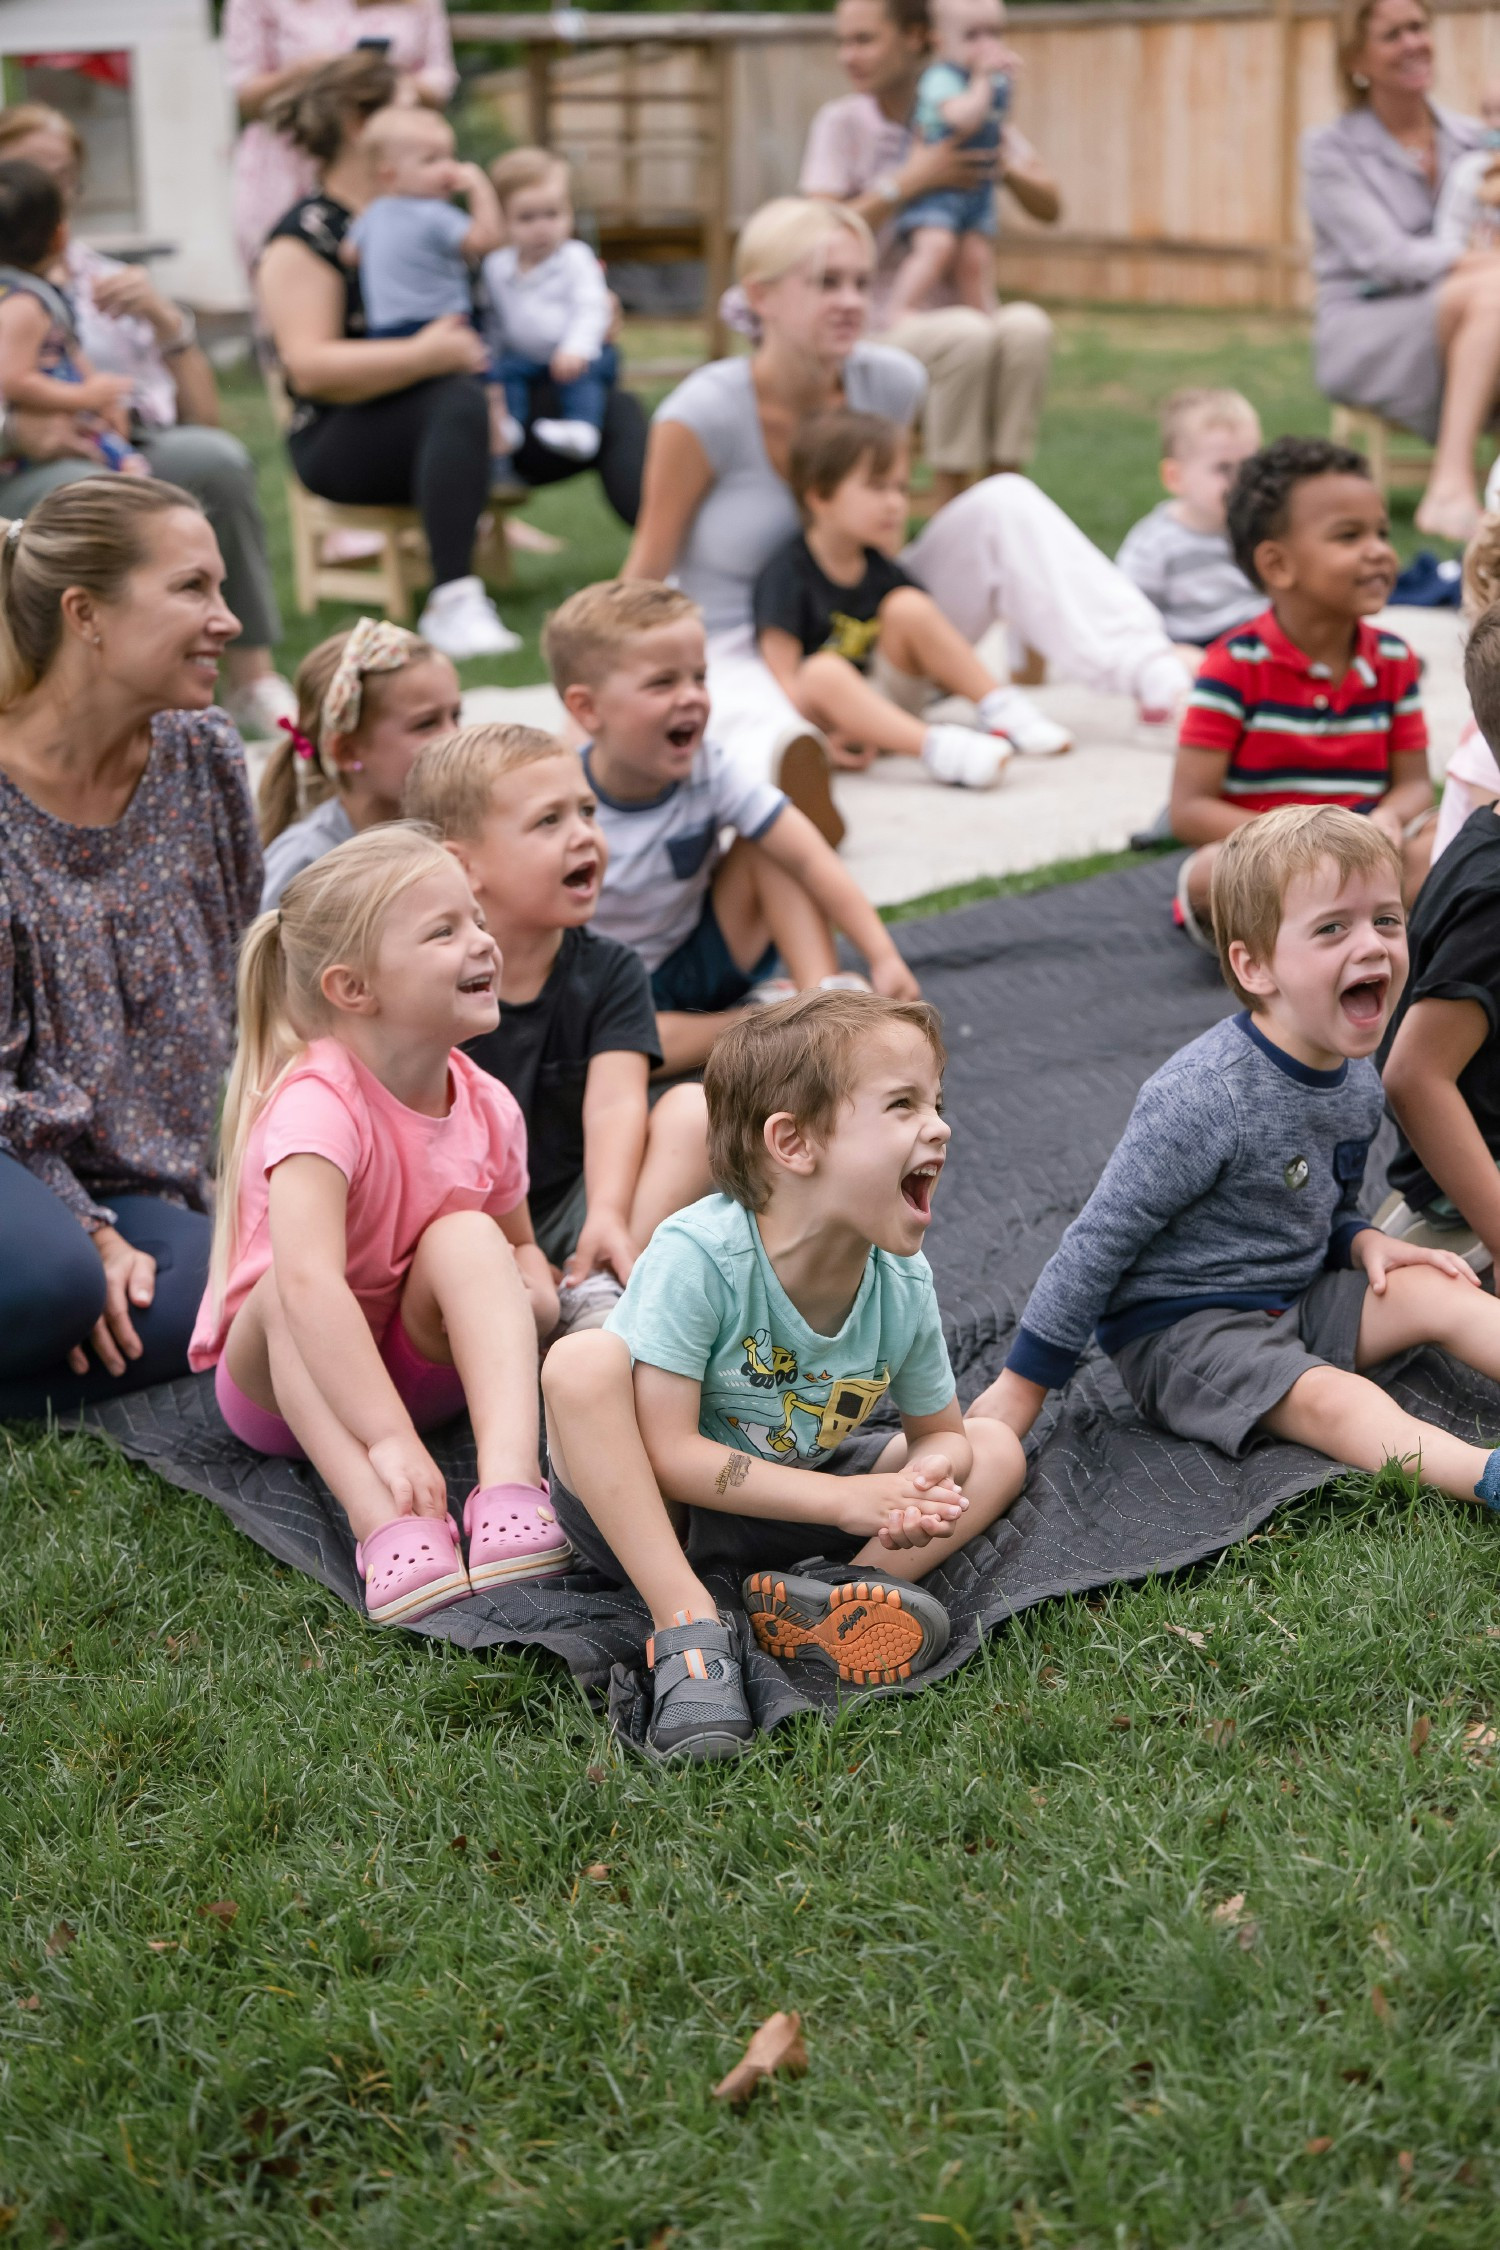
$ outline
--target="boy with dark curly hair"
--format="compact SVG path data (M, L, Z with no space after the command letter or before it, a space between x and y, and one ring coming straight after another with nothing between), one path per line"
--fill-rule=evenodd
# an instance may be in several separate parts
M1170 809L1172 833L1195 849L1180 872L1174 918L1195 942L1213 952L1209 905L1213 866L1221 842L1257 814L1288 804L1337 805L1368 816L1402 854L1409 898L1425 870L1425 836L1411 849L1433 806L1417 659L1403 640L1369 622L1389 599L1398 569L1384 503L1363 454L1324 440L1281 437L1245 460L1229 497L1228 528L1235 561L1270 602L1259 616L1219 638L1206 653L1182 721Z

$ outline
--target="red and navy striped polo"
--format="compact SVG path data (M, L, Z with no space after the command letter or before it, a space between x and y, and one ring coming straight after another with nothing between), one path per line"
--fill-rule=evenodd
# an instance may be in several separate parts
M1420 662L1403 640L1363 619L1357 623L1354 657L1341 681L1289 640L1269 608L1261 616L1219 638L1206 652L1182 720L1179 745L1228 755L1223 796L1249 814L1291 803L1332 804L1366 812L1390 791L1393 756L1427 751L1427 728L1419 697Z

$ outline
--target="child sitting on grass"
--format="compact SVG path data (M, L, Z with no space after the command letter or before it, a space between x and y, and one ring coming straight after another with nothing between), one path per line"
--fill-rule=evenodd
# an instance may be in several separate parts
M68 228L60 188L50 175L29 162L0 162L0 397L7 406L63 416L96 455L98 470L150 475L150 463L129 444L128 400L133 386L128 377L97 373L80 349L69 296L47 276L68 246Z
M1071 740L1015 688L998 683L929 596L892 559L907 539L909 445L904 431L880 415L833 408L807 417L792 440L788 476L805 528L768 560L754 586L754 623L766 665L801 714L827 733L835 764L860 768L881 751L919 758L934 779L961 787L989 787L1016 747L1038 755L1067 750ZM976 707L977 728L926 724L919 715L935 693L967 697Z
M698 607L680 591L648 581L613 581L585 588L562 606L543 628L542 652L567 710L589 739L581 755L609 856L595 920L602 932L636 948L650 973L665 1071L670 1075L701 1066L718 1035L746 1005L852 979L838 968L833 931L839 928L864 954L874 988L890 997L916 998L918 985L869 901L807 818L772 784L748 777L708 738L705 631ZM720 856L723 830L736 831L734 845ZM788 976L770 984L779 954Z
M1406 1239L1449 1249L1481 1271L1491 1266L1500 1243L1500 883L1500 817L1488 802L1476 808L1432 868L1417 899L1409 928L1411 975L1387 1035L1382 1078L1402 1139L1388 1172L1395 1198L1377 1216L1382 1229ZM1465 656L1465 677L1475 721L1487 742L1500 745L1500 610L1498 605L1475 621Z
M1161 413L1161 482L1170 496L1130 529L1116 556L1117 565L1154 604L1179 651L1197 668L1200 651L1228 631L1249 622L1264 609L1264 599L1233 557L1227 527L1227 500L1241 464L1263 444L1256 410L1242 394L1228 389L1184 389L1170 396Z
M1421 881L1428 843L1418 832L1433 803L1417 659L1402 639L1367 622L1388 601L1398 568L1384 504L1363 454L1319 439L1281 438L1244 461L1231 493L1227 518L1234 555L1245 574L1270 597L1269 606L1248 626L1224 636L1206 652L1182 722L1169 811L1171 833L1197 850L1182 864L1175 910L1178 925L1205 951L1217 949L1207 921L1214 863L1222 842L1262 811L1298 802L1341 805L1363 813L1405 858L1409 898Z
M295 677L298 723L279 722L286 738L272 752L259 785L257 809L265 857L261 911L276 907L291 877L352 836L400 816L402 791L411 766L426 744L460 726L460 682L452 661L412 632L389 622L360 618L352 629L321 642L302 660Z
M1381 1085L1372 1061L1407 973L1400 853L1382 828L1339 807L1285 807L1241 827L1222 846L1214 872L1213 913L1224 977L1244 1006L1170 1059L1143 1087L1118 1148L1033 1290L1003 1373L970 1415L996 1414L1024 1438L1051 1389L1066 1383L1094 1331L1145 1420L1239 1458L1264 1434L1373 1473L1396 1461L1452 1497L1500 1508L1500 1454L1413 1417L1363 1372L1416 1345L1437 1344L1491 1379L1500 1379L1500 1307L1457 1256L1389 1238L1360 1216L1359 1195L1370 1144L1384 1113Z
M674 1087L648 1108L648 1073L660 1060L649 978L636 951L586 927L597 906L608 857L592 792L576 752L538 730L511 724L470 727L423 751L406 784L405 812L436 829L458 859L499 952L500 1026L469 1041L465 1052L511 1090L525 1121L530 1155L530 1208L537 1241L551 1265L564 1269L560 1295L562 1329L599 1325L619 1297L637 1256L662 1218L708 1190L704 1106L698 1085Z
M195 1371L213 1367L218 1408L234 1436L263 1456L310 1460L349 1519L371 1622L411 1624L473 1591L565 1570L571 1552L550 1508L538 1466L537 1339L556 1325L558 1298L528 1221L525 1129L512 1096L457 1050L461 1042L495 1027L498 960L457 861L430 834L399 822L351 839L292 880L280 909L257 919L243 940L238 981L239 1048L225 1099L213 1263L188 1355ZM450 1518L444 1478L419 1436L468 1406L477 1446L479 1480L464 1506L467 1568Z
M543 1369L554 1502L583 1561L616 1583L632 1583L652 1612L653 1708L644 1746L654 1758L732 1758L752 1736L735 1633L701 1574L713 1565L738 1577L757 1639L773 1657L815 1657L862 1685L904 1678L935 1661L949 1638L945 1608L915 1582L990 1525L1022 1489L1026 1468L1020 1442L997 1422L965 1423L958 1404L923 1242L951 1131L941 1116L942 1039L931 1007L851 992L802 996L744 1019L718 1041L705 1072L711 1170L722 1191L664 1222L635 1266L626 1295L600 1333L564 1339ZM887 1395L902 1415L901 1435L867 1425Z

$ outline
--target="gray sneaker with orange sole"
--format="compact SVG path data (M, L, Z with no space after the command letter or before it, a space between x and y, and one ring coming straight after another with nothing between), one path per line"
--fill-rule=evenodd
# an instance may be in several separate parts
M808 1657L827 1663L847 1683L866 1686L895 1684L929 1668L946 1649L950 1633L949 1616L939 1601L920 1586L815 1558L794 1572L754 1572L742 1582L742 1598L759 1646L772 1657L788 1661Z

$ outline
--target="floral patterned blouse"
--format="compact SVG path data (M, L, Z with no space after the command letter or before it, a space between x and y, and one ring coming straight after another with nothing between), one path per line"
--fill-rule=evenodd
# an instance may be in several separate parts
M135 794L120 821L108 827L79 827L44 811L0 772L0 1150L25 1166L90 1229L113 1220L112 1196L145 1193L201 1211L208 1207L210 1148L219 1093L232 1048L235 964L239 937L258 909L262 863L239 736L222 710L160 713L152 722L153 747Z

